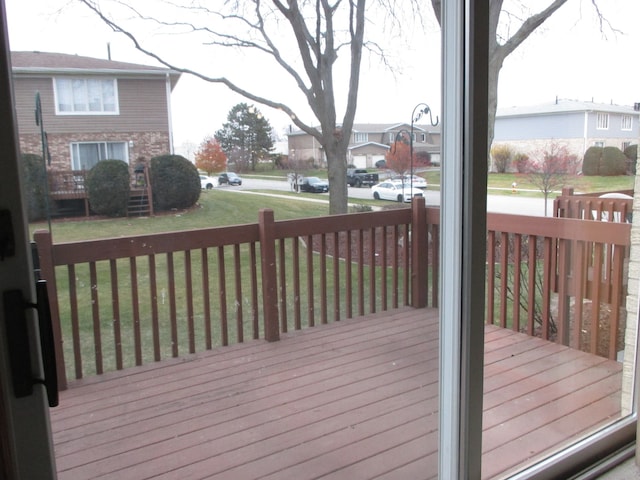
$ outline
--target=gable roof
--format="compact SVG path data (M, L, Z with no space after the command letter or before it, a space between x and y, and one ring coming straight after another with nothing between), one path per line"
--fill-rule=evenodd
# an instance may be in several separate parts
M352 132L355 133L384 133L396 131L400 129L410 130L410 124L404 123L386 123L382 124L364 123L357 123L353 125ZM417 132L440 133L440 125L435 126L414 124L414 131ZM306 135L306 132L299 130L293 130L286 135L291 136Z
M542 104L530 106L517 106L506 108L501 108L497 110L496 117L531 116L568 113L593 112L630 114L640 115L640 112L634 111L633 106L625 106L610 104L606 104L573 100L559 100L550 104Z
M152 76L170 76L172 89L177 83L181 74L174 70L162 67L157 67L83 56L57 53L33 51L31 52L11 52L12 70L14 74L45 74L49 75L60 74L97 74L131 76L135 75Z

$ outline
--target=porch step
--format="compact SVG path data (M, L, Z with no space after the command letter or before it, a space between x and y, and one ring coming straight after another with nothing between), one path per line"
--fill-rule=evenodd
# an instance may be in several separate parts
M130 194L127 212L127 216L146 216L150 215L151 210L150 208L148 195L145 189L132 189Z

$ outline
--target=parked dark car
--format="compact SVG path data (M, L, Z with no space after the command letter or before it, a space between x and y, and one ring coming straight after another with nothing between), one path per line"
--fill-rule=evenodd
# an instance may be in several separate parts
M386 161L385 159L382 159L375 162L375 167L379 169L385 169L387 168Z
M232 172L226 172L220 174L218 178L218 184L221 185L225 184L232 185L242 185L242 179L236 173Z
M328 182L320 179L316 177L305 177L298 185L299 192L325 193L329 191L329 186Z

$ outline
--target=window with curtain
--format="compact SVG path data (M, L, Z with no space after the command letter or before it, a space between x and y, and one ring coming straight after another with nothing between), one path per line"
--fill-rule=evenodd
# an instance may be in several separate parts
M72 160L72 170L89 170L100 161L108 159L113 159L122 160L128 163L128 154L126 142L80 142L71 144Z
M56 113L60 115L71 114L117 114L119 109L117 99L117 81L113 78L104 79L98 78L71 78L65 77L54 79L56 102Z

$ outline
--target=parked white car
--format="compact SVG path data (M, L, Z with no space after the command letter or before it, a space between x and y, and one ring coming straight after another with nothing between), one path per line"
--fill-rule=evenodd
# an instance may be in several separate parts
M407 175L394 177L391 179L398 181L404 181L405 184L412 184L414 188L425 189L427 188L427 182L424 178L417 175L413 175L405 174Z
M400 181L384 181L371 187L373 198L377 200L381 199L402 202L411 202L412 192L414 197L423 197L424 195L423 191L415 187L412 189L411 185Z
M201 174L200 176L201 188L209 190L212 189L218 185L218 181L217 178L215 178Z

